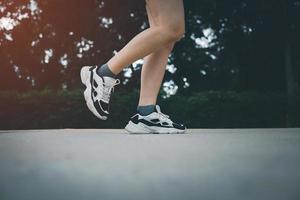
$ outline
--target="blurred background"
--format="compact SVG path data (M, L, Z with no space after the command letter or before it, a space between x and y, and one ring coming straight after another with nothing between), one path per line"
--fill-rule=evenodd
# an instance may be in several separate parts
M258 0L185 0L186 20L186 35L176 46L170 57L163 85L160 93L159 102L164 112L171 115L173 119L185 122L189 128L216 128L293 127L300 126L300 94L299 90L300 72L300 0L280 0L276 1ZM138 99L141 66L144 61L140 60L127 68L119 76L123 84L117 88L112 100L111 117L108 121L99 121L87 110L82 94L83 90L78 73L83 65L98 65L107 61L135 35L148 27L144 0L24 0L20 1L0 0L0 129L84 128L123 128L135 111Z

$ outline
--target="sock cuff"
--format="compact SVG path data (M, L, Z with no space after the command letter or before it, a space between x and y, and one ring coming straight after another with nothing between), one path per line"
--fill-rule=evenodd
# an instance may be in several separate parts
M137 111L140 115L145 116L150 114L154 112L155 110L155 105L147 105L143 106L139 106L137 107Z
M105 64L104 64L100 67L98 67L97 72L98 75L104 77L104 76L108 77L115 78L116 76L110 69L107 63Z

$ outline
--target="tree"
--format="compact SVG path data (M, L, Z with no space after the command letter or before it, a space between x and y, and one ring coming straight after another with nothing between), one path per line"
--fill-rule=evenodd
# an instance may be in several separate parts
M165 81L172 81L179 88L177 92L187 95L197 91L213 89L221 89L267 91L287 91L292 100L299 82L299 59L297 55L299 43L299 20L300 0L284 0L273 2L254 0L231 0L227 1L215 0L190 0L185 2L187 28L186 37L178 43L170 59ZM2 27L0 37L0 54L1 58L0 89L34 89L52 88L56 89L65 88L78 88L80 84L78 73L82 65L91 64L96 65L106 61L118 50L126 44L135 34L148 27L144 5L144 1L136 0L128 0L120 2L119 0L75 0L71 1L51 0L28 0L20 2L1 1L0 5L2 18L12 18L13 29L7 30ZM138 86L139 67L132 72L137 75L131 78L119 76L126 85L121 89L129 91Z

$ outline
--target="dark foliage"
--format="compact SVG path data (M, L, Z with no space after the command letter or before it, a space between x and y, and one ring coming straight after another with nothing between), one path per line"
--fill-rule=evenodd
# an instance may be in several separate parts
M282 0L274 1L248 0L185 0L186 18L186 37L177 44L169 62L177 68L176 73L166 72L165 81L173 80L178 87L177 95L161 102L167 111L187 121L190 127L280 127L299 125L299 104L300 64L300 0ZM1 92L0 128L111 127L115 121L120 121L117 127L122 127L136 106L137 92L139 85L139 68L135 69L133 77L129 78L121 74L119 78L127 83L119 88L120 93L115 99L113 115L111 120L105 123L97 121L83 108L84 102L78 91L80 83L78 74L81 66L99 64L107 61L113 54L114 50L120 50L134 35L148 27L144 1L138 0L35 0L15 1L3 0L0 4L0 19L9 17L16 22L13 29L0 28L0 90L22 92ZM185 108L184 102L191 106ZM206 92L211 90L220 92ZM63 87L65 92L60 92Z
M1 129L21 129L68 128L123 128L135 110L138 99L138 92L128 93L117 93L112 100L111 118L107 121L102 121L95 118L84 105L84 101L80 90L72 91L73 92L44 90L39 92L22 93L16 92L0 92L0 125ZM179 95L168 99L160 99L160 104L165 112L171 115L174 120L185 121L189 128L226 128L285 127L286 121L285 114L287 108L285 102L285 95L271 92L267 93L249 92L219 91L205 91L207 92L196 93L188 97ZM293 126L300 126L300 104L292 106L293 112Z

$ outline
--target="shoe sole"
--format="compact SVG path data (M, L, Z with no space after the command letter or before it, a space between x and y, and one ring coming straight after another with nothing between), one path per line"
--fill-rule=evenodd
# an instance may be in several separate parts
M156 128L158 129L154 130L142 125L136 124L130 121L127 125L126 124L125 130L131 134L183 134L187 131L185 130L180 130L173 128L162 128L158 127Z
M80 72L81 82L86 86L86 90L84 92L84 96L86 103L87 106L90 111L98 118L102 120L107 120L107 117L105 116L101 116L97 111L93 104L93 102L90 96L91 95L92 87L92 86L89 79L91 75L90 68L92 67L88 67L86 66L82 68Z

